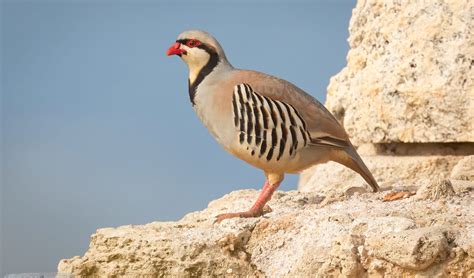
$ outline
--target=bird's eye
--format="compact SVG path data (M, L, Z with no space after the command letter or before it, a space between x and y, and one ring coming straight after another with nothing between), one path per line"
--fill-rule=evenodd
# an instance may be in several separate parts
M201 44L202 43L198 40L194 39L191 39L186 42L186 46L190 47L191 48L195 47Z

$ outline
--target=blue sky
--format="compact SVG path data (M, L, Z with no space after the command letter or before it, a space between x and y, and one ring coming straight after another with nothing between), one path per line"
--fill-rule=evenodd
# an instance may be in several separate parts
M228 154L216 143L199 121L190 105L187 90L187 68L179 58L165 56L165 52L183 29L198 28L210 32L220 41L229 60L235 67L258 70L287 79L323 102L330 77L344 67L347 50L348 24L355 1L266 1L254 3L249 1L178 2L138 1L39 1L3 1L1 18L2 84L1 128L2 150L2 259L1 274L24 272L53 272L59 259L83 254L88 247L89 237L97 228L178 219L188 212L205 208L208 202L234 190L248 188L259 189L264 181L263 173ZM287 190L296 189L297 176L289 174L281 188Z

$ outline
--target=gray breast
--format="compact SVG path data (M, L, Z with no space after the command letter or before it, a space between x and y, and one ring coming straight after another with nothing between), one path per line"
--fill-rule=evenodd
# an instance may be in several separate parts
M244 83L235 86L232 100L234 121L234 125L238 132L238 143L248 150L251 156L268 161L277 161L294 157L297 151L307 146L310 141L310 135L306 128L306 124L303 119L294 107L287 103L269 98L254 91L249 84Z

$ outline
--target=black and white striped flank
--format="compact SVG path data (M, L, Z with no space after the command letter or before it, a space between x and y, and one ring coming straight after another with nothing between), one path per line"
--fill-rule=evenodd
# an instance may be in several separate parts
M308 145L311 140L309 133L306 128L306 124L295 108L289 104L263 96L256 92L247 84L243 83L235 86L232 102L233 108L234 122L235 126L239 132L239 142L250 150L252 156L264 157L268 162L273 159L279 161L283 156L287 155L292 158L298 150Z

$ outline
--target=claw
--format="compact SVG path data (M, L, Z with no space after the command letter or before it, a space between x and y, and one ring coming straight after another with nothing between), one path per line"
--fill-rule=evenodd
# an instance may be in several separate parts
M250 210L243 212L229 213L219 214L214 222L215 223L219 223L226 219L237 218L249 218L258 217L262 216L267 213L272 212L272 209L267 205L265 205L263 209L258 211L250 209Z

